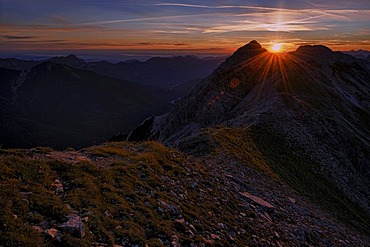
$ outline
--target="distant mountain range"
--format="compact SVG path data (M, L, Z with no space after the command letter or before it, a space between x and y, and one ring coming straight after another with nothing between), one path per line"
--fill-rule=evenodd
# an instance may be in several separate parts
M4 147L18 147L51 146L55 148L65 148L70 146L76 148L90 145L104 141L119 132L123 133L128 132L146 118L152 115L168 111L174 102L188 91L203 77L207 76L223 59L219 58L204 60L193 57L154 58L146 62L131 61L114 64L106 62L87 63L73 55L65 57L56 57L43 61L29 61L14 59L0 59L0 66L0 98L1 105L0 134L0 144ZM129 79L140 79L134 82ZM179 72L183 66L184 71Z
M108 62L103 60L98 62L86 62L72 54L67 56L54 57L46 60L36 61L19 60L14 58L0 59L0 67L9 69L26 70L45 62L51 62L68 66L77 69L81 69L95 72L99 74L109 76L118 79L135 82L148 85L159 88L168 89L173 88L179 85L187 83L194 80L200 80L212 73L217 66L225 60L225 57L220 57L200 58L193 56L181 56L165 58L158 57L154 57L144 62L133 60L115 63Z
M343 51L343 53L351 55L361 59L366 59L370 61L370 51L364 50L351 50L349 51Z

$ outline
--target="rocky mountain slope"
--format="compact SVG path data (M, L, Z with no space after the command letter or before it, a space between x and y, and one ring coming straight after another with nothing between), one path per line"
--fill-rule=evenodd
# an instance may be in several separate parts
M109 143L84 149L80 151L68 150L62 152L44 148L24 150L0 150L0 225L0 243L5 246L247 246L367 246L370 240L368 236L360 235L335 219L301 195L267 172L251 165L247 166L243 161L226 153L227 148L222 140L223 130L219 129L213 148L209 154L200 158L195 158L166 147L156 142L134 143Z
M215 138L213 133L218 133L217 126L228 129L223 130L223 142L232 156L240 158L247 166L253 164L262 169L267 169L298 191L348 224L363 229L369 229L370 223L369 187L370 181L370 128L370 62L338 52L334 52L323 46L304 46L284 56L269 53L255 40L238 50L186 97L168 114L150 119L131 133L129 140L151 139L160 141L191 154L204 155ZM211 137L201 134L210 131ZM257 159L252 152L262 156ZM253 149L244 149L252 145Z

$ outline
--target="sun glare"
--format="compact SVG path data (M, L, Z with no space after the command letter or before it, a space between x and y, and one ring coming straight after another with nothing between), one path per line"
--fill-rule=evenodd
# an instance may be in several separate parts
M271 51L275 53L277 53L281 51L282 45L281 43L273 43L270 48Z

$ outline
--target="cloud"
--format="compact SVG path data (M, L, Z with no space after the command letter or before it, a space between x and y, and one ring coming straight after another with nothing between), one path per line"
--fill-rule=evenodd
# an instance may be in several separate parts
M174 46L185 46L190 44L182 43L171 43L155 42L141 42L137 44L139 45L148 46L159 45Z
M32 39L36 38L38 37L32 36L24 36L8 35L4 35L3 38L10 40L17 40Z
M54 4L46 8L51 10L41 16L32 7L26 16L6 18L2 17L3 21L0 20L0 46L15 50L19 47L44 47L50 49L58 44L58 49L63 46L68 47L103 49L107 48L150 49L154 47L167 49L184 48L191 48L204 49L218 46L222 49L233 49L245 43L250 39L258 39L263 42L296 38L303 42L307 40L333 40L341 37L367 43L370 38L367 26L370 20L370 10L367 5L361 9L364 4L359 0L346 1L342 0L311 0L289 1L289 5L278 5L280 1L252 1L257 5L247 4L243 0L227 1L202 1L198 4L194 1L177 1L159 2L160 0L150 1L118 0L98 1L84 0L83 3L89 8L80 8L63 3L59 9Z
M195 4L177 3L167 3L166 2L162 3L151 4L149 5L156 6L164 6L183 7L197 8L216 9L242 9L261 10L288 10L283 8L267 7L256 6L244 5L218 5L220 6L214 5L199 5Z
M215 15L211 13L207 14L197 14L179 15L159 16L154 17L136 18L122 19L108 20L104 20L92 22L87 22L75 24L78 26L93 25L112 24L116 23L135 22L151 21L156 20L154 21L163 20L171 20L171 19L175 20L179 18L201 17L210 16Z

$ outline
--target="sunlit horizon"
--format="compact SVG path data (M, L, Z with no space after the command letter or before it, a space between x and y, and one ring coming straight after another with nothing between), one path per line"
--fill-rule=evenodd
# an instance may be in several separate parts
M53 1L37 0L33 1L16 0L12 1L0 1L0 54L24 53L40 53L46 54L50 51L58 52L65 55L77 51L88 53L110 51L124 54L157 55L162 56L191 54L204 56L211 55L230 55L237 49L252 40L256 40L269 51L272 43L282 44L279 52L292 52L302 45L324 45L335 51L360 50L370 50L370 4L360 0L348 1L338 0L320 1L282 1L250 1L232 0L227 3L207 0L200 3L193 1L140 1L128 0L124 2L114 0L103 2L95 0L81 1Z

